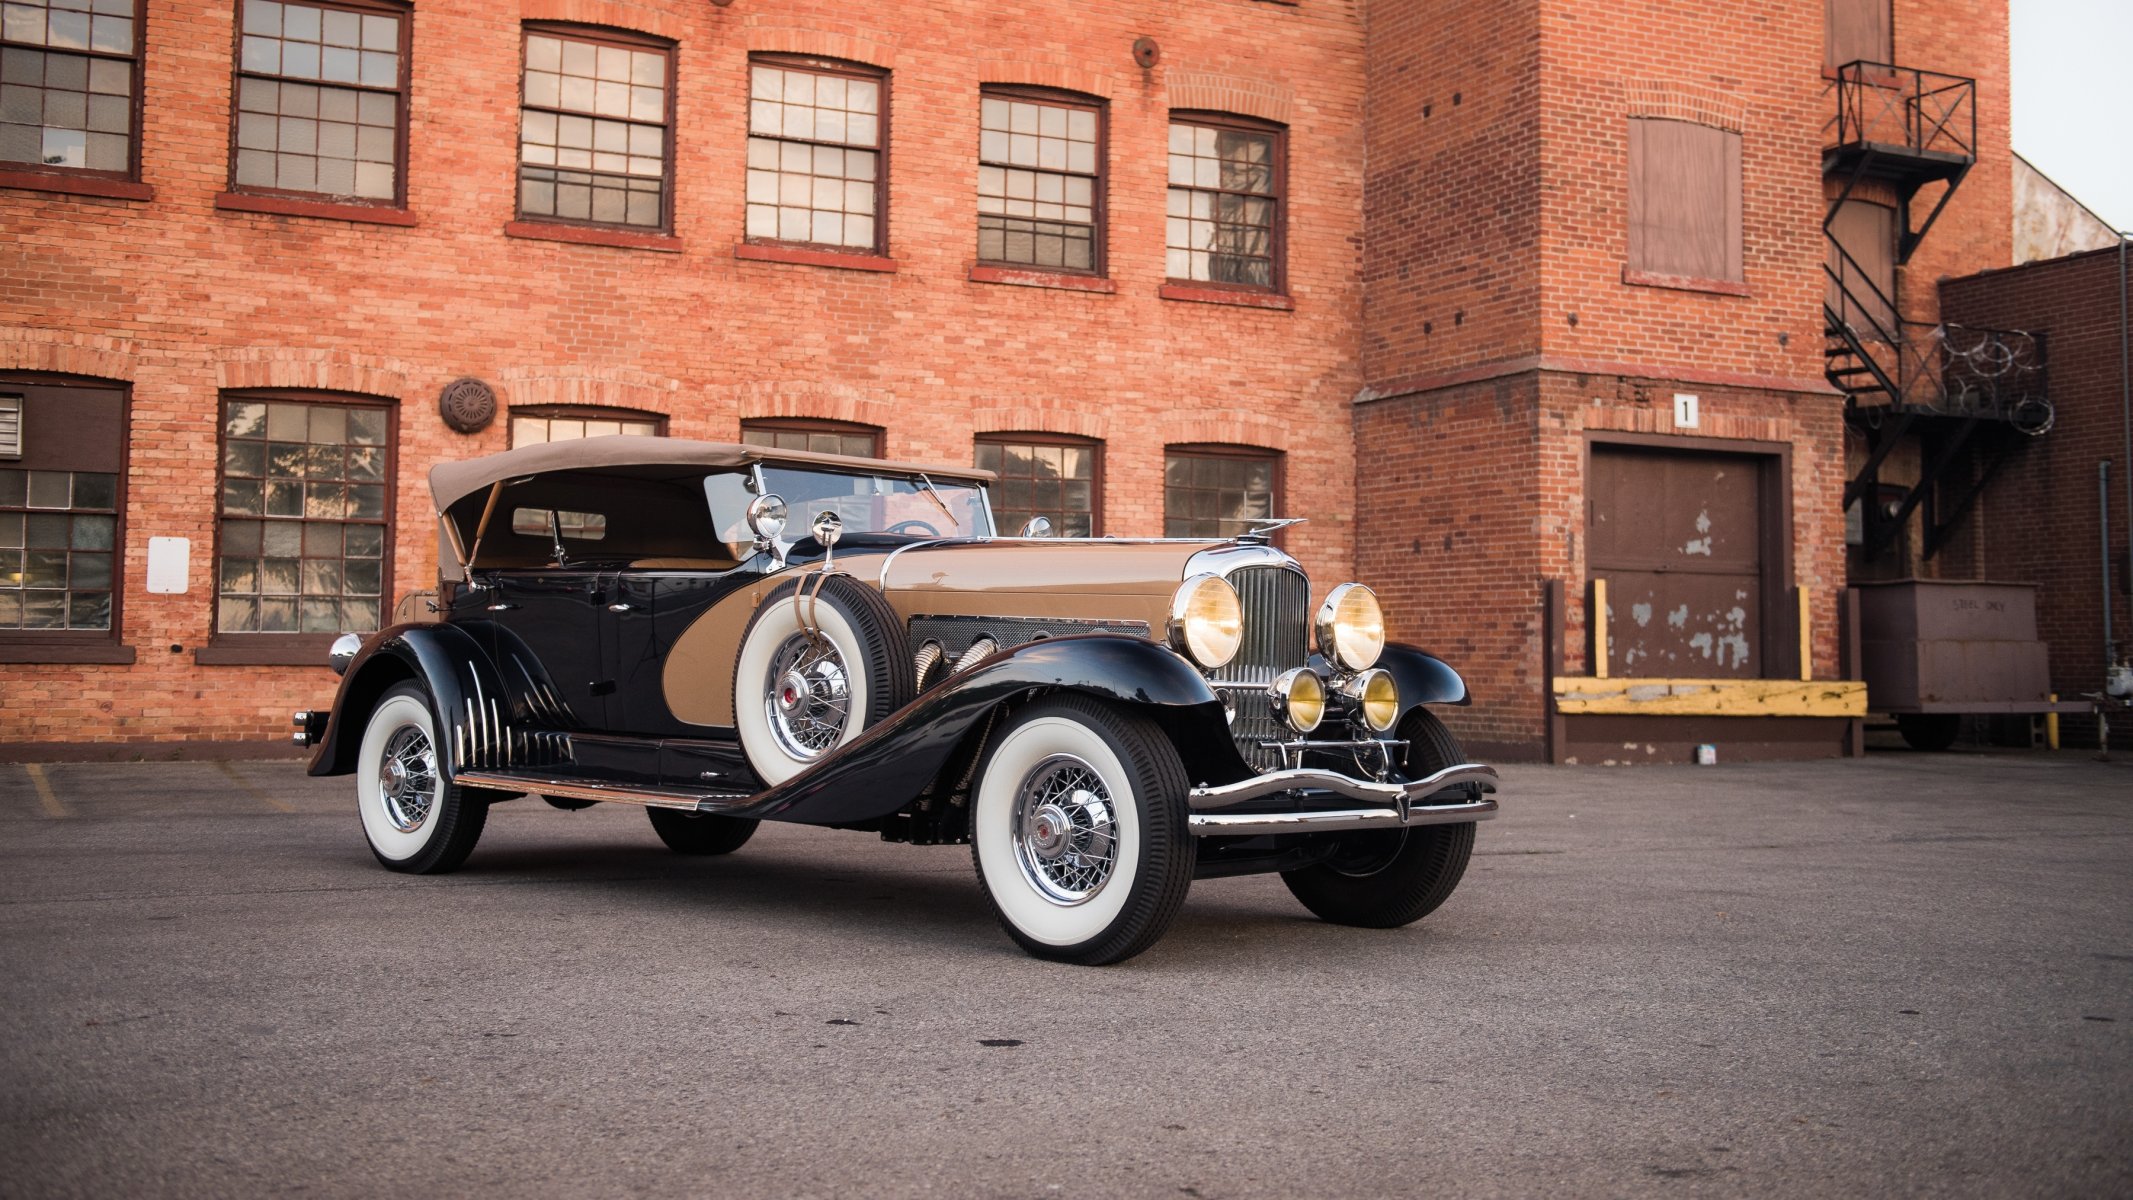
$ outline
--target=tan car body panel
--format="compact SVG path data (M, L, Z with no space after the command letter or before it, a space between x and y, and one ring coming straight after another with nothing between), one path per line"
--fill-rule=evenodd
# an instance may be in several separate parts
M1002 542L917 546L893 555L871 551L835 556L835 567L883 590L891 607L905 623L918 616L997 616L1146 622L1154 639L1163 638L1170 604L1190 557L1221 542ZM733 723L733 670L742 635L766 594L788 581L814 572L812 565L773 573L713 605L679 636L665 658L662 690L674 718L691 725L730 727Z

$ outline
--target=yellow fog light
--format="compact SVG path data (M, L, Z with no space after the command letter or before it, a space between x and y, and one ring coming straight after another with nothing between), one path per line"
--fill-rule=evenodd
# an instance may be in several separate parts
M1373 592L1362 584L1350 583L1338 586L1331 591L1317 613L1316 629L1319 648L1326 658L1344 671L1362 671L1372 667L1380 655L1386 641L1382 610Z
M1382 733L1391 730L1399 717L1399 701L1396 683L1387 671L1380 669L1372 669L1352 677L1342 687L1343 694L1357 706L1365 723L1374 731Z
M1210 670L1226 665L1237 653L1242 637L1241 603L1235 590L1227 581L1214 574L1200 574L1186 580L1175 595L1170 609L1169 638L1171 645L1201 667Z
M1307 668L1294 668L1277 677L1268 688L1275 713L1298 733L1309 733L1320 725L1326 709L1326 693L1324 683L1316 673Z

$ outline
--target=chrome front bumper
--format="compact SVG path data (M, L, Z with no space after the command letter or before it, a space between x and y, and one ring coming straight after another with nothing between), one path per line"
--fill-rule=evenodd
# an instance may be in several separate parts
M1477 762L1453 765L1419 780L1401 783L1360 780L1328 770L1303 768L1275 771L1236 783L1191 789L1188 829L1198 836L1247 836L1400 828L1491 819L1499 804L1487 795L1495 792L1500 778L1494 768ZM1237 812L1220 811L1270 796L1291 795L1301 800L1314 792L1367 803L1370 807ZM1432 804L1427 801L1446 790L1465 785L1477 785L1483 796Z

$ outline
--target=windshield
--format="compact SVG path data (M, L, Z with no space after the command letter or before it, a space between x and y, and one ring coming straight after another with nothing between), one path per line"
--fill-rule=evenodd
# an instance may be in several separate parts
M766 465L761 469L768 490L786 500L790 515L789 538L804 537L821 511L836 511L846 532L880 532L925 537L993 536L993 529L981 487L967 481L932 480L930 490L918 475L852 474Z

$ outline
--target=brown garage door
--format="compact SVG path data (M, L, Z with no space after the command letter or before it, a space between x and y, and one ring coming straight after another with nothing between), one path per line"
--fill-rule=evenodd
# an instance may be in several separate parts
M1653 677L1759 677L1763 675L1764 548L1771 519L1766 508L1766 456L1685 452L1596 444L1591 452L1587 552L1589 576L1607 581L1608 662L1611 675Z

